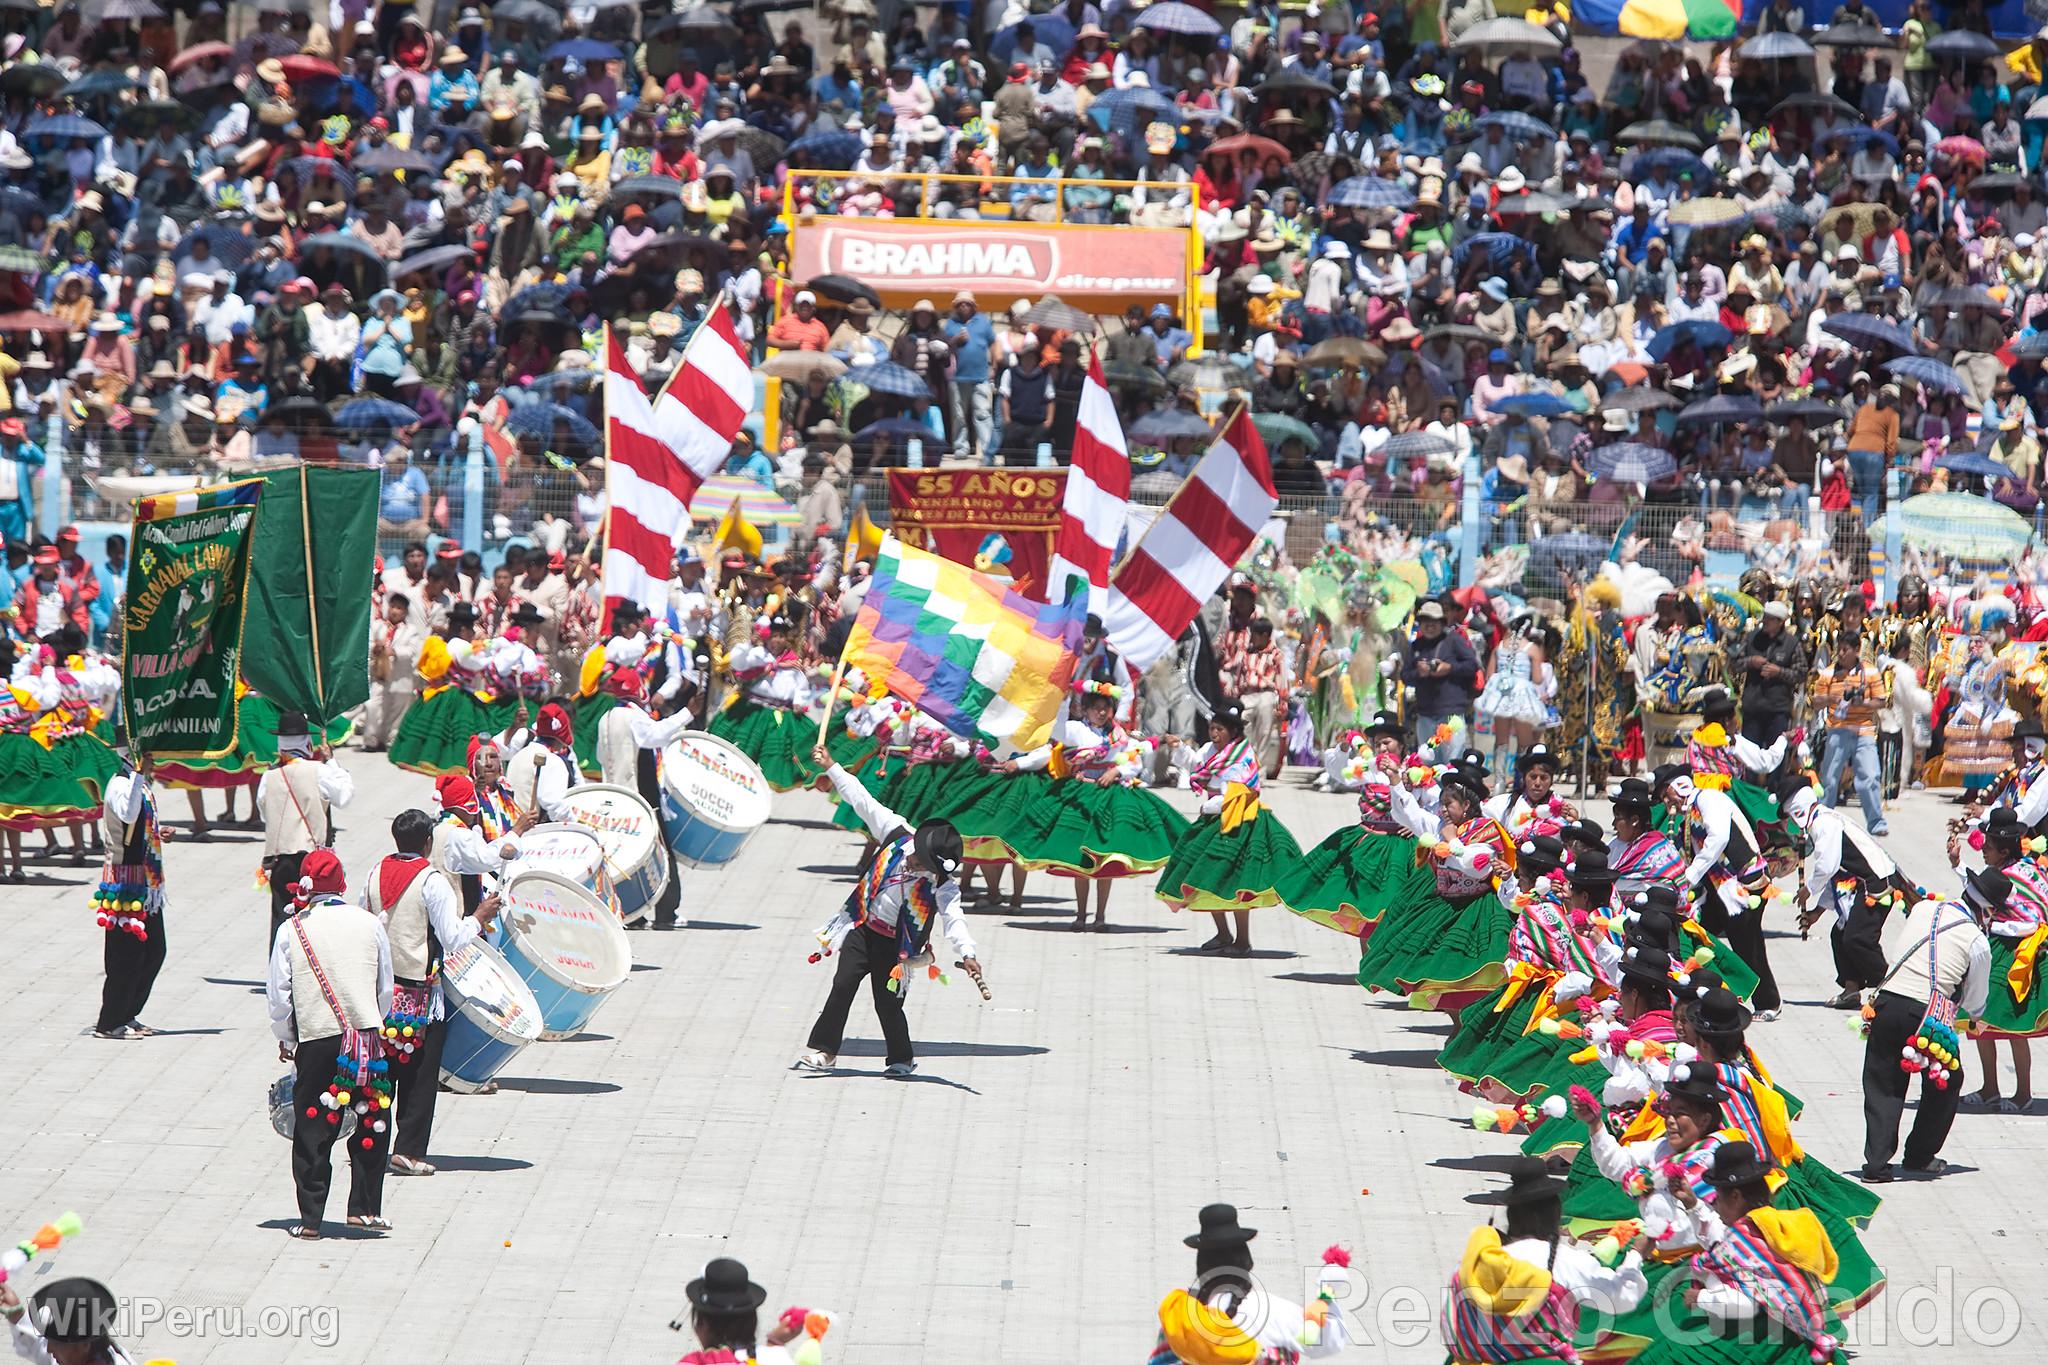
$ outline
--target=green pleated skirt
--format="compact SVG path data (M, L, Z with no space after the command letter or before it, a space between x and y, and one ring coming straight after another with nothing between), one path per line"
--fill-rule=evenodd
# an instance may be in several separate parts
M601 774L601 760L598 748L599 728L603 717L618 706L618 697L608 692L598 691L587 697L573 697L567 706L572 722L573 750L578 770L586 780L597 781Z
M932 819L945 819L954 823L964 838L969 837L968 825L962 821L977 803L991 795L1007 779L969 759L936 761L912 765L901 771L887 790L886 804L913 825Z
M1981 1019L1989 1036L2027 1037L2048 1033L2048 984L2040 979L2041 959L2037 958L2024 1001L2016 996L2008 979L2022 940L2008 937L1990 936L1990 987Z
M122 770L121 758L95 733L80 733L58 739L48 749L27 733L0 734L0 828L27 830L50 827L96 818L107 783Z
M1512 1005L1504 1010L1497 1008L1509 987L1504 983L1462 1011L1453 1034L1436 1058L1439 1065L1469 1088L1479 1091L1505 1090L1521 1099L1556 1089L1559 1076L1583 1082L1586 1066L1572 1066L1568 1057L1585 1045L1583 1040L1568 1040L1528 1027L1537 1006L1554 983L1550 978L1538 978L1525 987ZM1604 1076L1604 1068L1593 1062L1590 1069Z
M467 772L469 740L476 735L496 735L516 724L520 703L519 697L501 697L487 703L472 694L451 686L408 707L387 752L391 763L404 769L433 776Z
M1357 980L1368 990L1408 995L1419 1007L1433 1007L1437 998L1446 995L1488 992L1503 982L1512 914L1491 888L1454 902L1438 894L1433 870L1425 863L1414 870L1401 897L1383 918L1361 954Z
M1334 831L1284 874L1275 890L1281 904L1304 918L1364 941L1377 927L1391 906L1409 885L1417 867L1416 842L1412 836L1373 832L1356 825Z
M1280 904L1274 888L1281 875L1302 856L1297 842L1274 813L1262 807L1257 818L1241 822L1234 830L1224 832L1220 815L1203 816L1181 837L1161 870L1156 895L1173 909L1215 912L1267 907Z
M1019 862L1028 869L1086 878L1127 876L1163 868L1191 824L1153 791L1119 783L1104 787L1083 779L1057 780L1021 812L1004 837Z
M1017 855L1008 842L1011 834L1018 829L1025 812L1050 790L1054 780L1043 771L1022 771L1015 773L990 773L995 780L950 818L962 836L967 860L975 863L1015 863Z
M1648 1288L1640 1305L1614 1319L1595 1312L1582 1313L1578 1340L1583 1350L1594 1337L1608 1336L1598 1349L1601 1360L1628 1358L1636 1365L1814 1365L1810 1344L1778 1328L1774 1333L1756 1325L1742 1330L1725 1327L1684 1302L1684 1291L1694 1278L1684 1262L1650 1262L1643 1267ZM1827 1324L1831 1333L1839 1333L1840 1321L1831 1315ZM1847 1359L1838 1349L1830 1359L1830 1365Z

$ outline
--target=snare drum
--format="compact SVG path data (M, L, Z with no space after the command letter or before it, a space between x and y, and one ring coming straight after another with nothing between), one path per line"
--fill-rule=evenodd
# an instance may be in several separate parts
M602 845L606 875L622 919L631 922L649 914L668 885L669 865L655 811L636 792L626 787L602 784L587 784L572 788L562 800L566 820L594 832Z
M678 859L693 866L720 865L731 861L770 815L771 789L759 767L736 747L705 732L688 733L664 749L661 760L662 822L668 843Z
M447 1020L440 1079L456 1092L475 1093L493 1080L518 1053L542 1036L542 1011L533 994L488 942L477 938L444 958L441 974Z
M620 905L611 883L602 841L596 832L578 822L553 822L536 826L517 838L519 857L511 872L512 877L530 870L553 872L586 887L617 914Z
M574 1036L586 1026L607 997L626 980L633 966L629 941L615 913L583 885L547 870L516 872L501 889L502 903L493 936L511 971L522 978L539 1004L543 1038L557 1040Z

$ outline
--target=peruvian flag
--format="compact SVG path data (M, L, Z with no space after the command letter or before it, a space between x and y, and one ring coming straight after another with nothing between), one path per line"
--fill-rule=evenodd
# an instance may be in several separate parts
M1101 617L1107 602L1112 564L1125 522L1130 488L1130 466L1125 438L1099 360L1091 356L1089 372L1081 392L1071 463L1066 479L1060 520L1044 592L1049 601L1064 600L1066 583L1073 575L1087 580L1089 612Z
M753 378L721 295L689 342L667 387L651 402L614 334L608 334L605 378L608 516L602 570L607 622L618 603L631 602L658 609L664 600L676 555L686 543L690 528L689 506L702 482L721 467L753 403Z
M1141 673L1166 654L1198 614L1203 603L1222 586L1239 559L1247 552L1278 504L1268 453L1246 409L1240 408L1111 579L1108 607L1102 614L1109 643L1131 668Z

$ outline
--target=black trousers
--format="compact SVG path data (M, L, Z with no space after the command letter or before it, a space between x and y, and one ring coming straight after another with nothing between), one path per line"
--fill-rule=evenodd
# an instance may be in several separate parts
M1740 730L1742 736L1768 748L1782 734L1790 729L1790 712L1754 710L1745 705Z
M1708 882L1703 884L1704 893L1696 909L1696 917L1701 925L1725 940L1741 959L1758 976L1758 985L1749 1002L1756 1011L1776 1010L1782 1006L1782 999L1769 962L1762 921L1763 911L1755 907L1746 908L1739 916L1730 914L1717 891Z
M296 1081L294 1087L295 1118L292 1161L301 1225L319 1227L324 1211L332 1178L331 1151L340 1135L340 1125L328 1122L328 1111L319 1106L319 1099L336 1077L341 1042L340 1035L298 1044L295 1056ZM349 1217L379 1215L390 1133L388 1119L385 1133L376 1133L361 1122L346 1144L351 1180L347 1211ZM307 1118L308 1108L317 1110L317 1117Z
M163 917L160 913L146 917L147 937L139 939L126 931L111 929L105 932L104 957L105 979L97 1028L103 1031L116 1029L138 1018L148 999L167 953Z
M1881 934L1889 912L1889 885L1878 886L1875 890L1887 898L1874 905L1866 903L1865 888L1860 885L1849 894L1857 898L1846 923L1838 921L1830 936L1838 983L1845 988L1873 986L1885 978L1888 965L1881 943Z
M1925 1016L1925 1004L1884 990L1876 995L1875 1016L1870 1022L1863 1068L1865 1135L1864 1162L1866 1169L1888 1165L1898 1145L1898 1133L1912 1076L1900 1069L1901 1053ZM1965 1073L1960 1057L1946 1088L1936 1087L1922 1073L1917 1114L1902 1155L1908 1168L1922 1168L1939 1154L1953 1123L1964 1089Z
M293 902L294 887L301 875L305 852L278 855L265 861L270 897L270 938L265 955L274 950L277 934L296 912Z
M677 923L680 919L680 869L672 849L664 842L661 853L667 858L669 873L665 886L649 913L650 921L657 923Z
M894 940L864 928L857 928L848 933L837 956L837 966L828 998L809 1037L809 1048L835 1055L841 1047L850 1008L865 978L886 1043L886 1061L890 1064L911 1062L914 1057L901 993L889 990L890 974L897 962Z
M396 1135L391 1144L393 1154L424 1161L430 1143L439 1087L439 1074L448 1022L444 1019L429 1024L418 1050L407 1061L392 1060L390 1068L394 1089L392 1112L396 1127Z

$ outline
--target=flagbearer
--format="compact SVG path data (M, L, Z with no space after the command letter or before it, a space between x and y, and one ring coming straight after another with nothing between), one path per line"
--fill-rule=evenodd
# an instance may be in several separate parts
M166 955L163 916L165 901L161 836L155 795L151 787L154 760L145 753L134 768L124 767L107 785L99 826L106 858L92 903L100 926L105 932L104 963L106 977L95 1034L100 1038L130 1040L156 1033L138 1021Z
M905 1078L915 1072L913 1049L904 1010L904 995L921 968L934 977L941 973L928 945L934 928L943 930L950 954L979 982L981 971L976 949L959 908L959 873L963 862L959 832L945 820L929 820L913 829L897 814L874 798L819 745L813 747L812 760L826 773L839 797L861 815L880 847L843 907L818 933L823 949L813 960L838 954L833 984L796 1069L822 1072L834 1069L852 1001L865 978L886 1043L886 1075Z
M262 867L270 889L271 915L270 944L274 947L277 932L292 916L292 893L306 852L332 844L332 809L344 807L354 798L352 777L340 764L328 761L326 750L311 751L307 718L300 712L281 712L276 726L277 762L259 781L255 800L264 824L265 843Z

